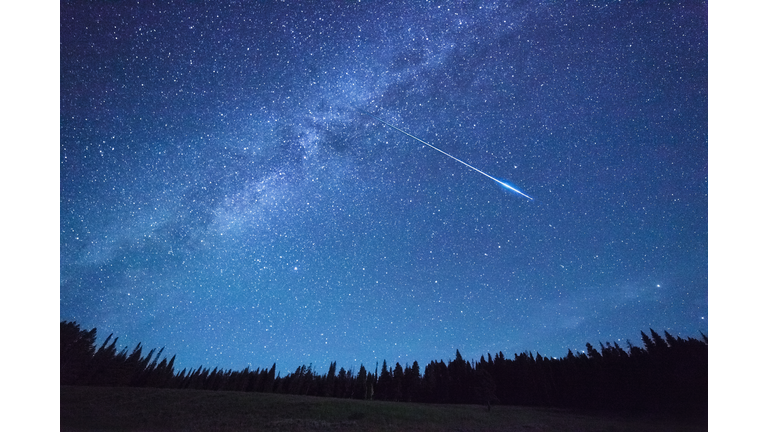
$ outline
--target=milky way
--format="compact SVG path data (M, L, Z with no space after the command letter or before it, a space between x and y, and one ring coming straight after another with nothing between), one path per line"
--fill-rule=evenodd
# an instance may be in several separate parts
M602 341L640 344L639 332L651 328L686 337L707 333L707 3L566 2L319 2L314 6L268 1L156 6L143 2L63 2L61 6L60 211L60 318L98 329L100 342L113 332L122 346L165 347L165 353L177 354L176 367L276 367L284 373L310 363L323 370L332 360L346 368L450 359L458 348L466 360L488 353L530 351L557 357ZM535 201L501 191L497 184L363 116L362 111L375 113L450 154L525 190Z

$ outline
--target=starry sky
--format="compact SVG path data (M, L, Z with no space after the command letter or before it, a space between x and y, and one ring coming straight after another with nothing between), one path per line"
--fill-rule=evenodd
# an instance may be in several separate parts
M323 372L331 361L356 372L360 365L453 359L457 348L467 360L502 350L507 356L526 350L555 358L602 341L641 344L640 333L651 328L685 337L708 333L708 55L706 2L364 1L319 2L105 2L63 1L60 13L60 318L98 329L100 342L113 332L120 347L141 344L176 356L176 367L276 367L284 374L311 363ZM528 199L364 113L369 113L527 194Z

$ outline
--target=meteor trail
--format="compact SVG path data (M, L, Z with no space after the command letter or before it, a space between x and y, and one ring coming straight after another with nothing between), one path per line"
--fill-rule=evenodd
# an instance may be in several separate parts
M476 171L498 183L502 186L519 194L532 201L534 199L508 184L486 173L463 161L438 148L403 130L365 111L361 112L384 124L420 142L445 155Z

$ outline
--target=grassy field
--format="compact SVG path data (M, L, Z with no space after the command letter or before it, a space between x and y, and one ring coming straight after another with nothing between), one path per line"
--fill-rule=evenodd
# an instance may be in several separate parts
M82 431L304 431L620 431L707 431L706 419L696 423L645 416L604 415L567 410L496 406L489 412L482 406L462 405L413 404L254 393L159 389L82 387L61 386L60 421L61 431L71 432Z

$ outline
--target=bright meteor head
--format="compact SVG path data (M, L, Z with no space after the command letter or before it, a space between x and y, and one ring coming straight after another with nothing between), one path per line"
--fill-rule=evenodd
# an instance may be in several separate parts
M500 180L494 178L497 182L505 188L521 195L527 198L533 202L533 198L525 194L518 189L507 183Z

